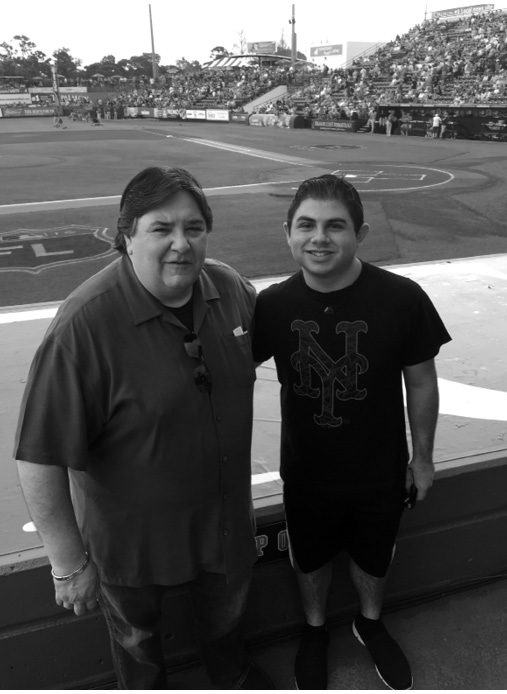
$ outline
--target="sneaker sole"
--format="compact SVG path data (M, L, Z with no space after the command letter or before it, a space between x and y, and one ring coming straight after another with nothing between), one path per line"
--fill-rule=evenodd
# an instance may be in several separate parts
M398 690L393 687L384 679L376 664L375 666L376 672L381 680L385 685L387 687L391 690ZM362 646L366 647L364 642L360 636L355 626L355 621L352 626L353 633ZM410 685L402 690L411 690L413 686L413 678Z

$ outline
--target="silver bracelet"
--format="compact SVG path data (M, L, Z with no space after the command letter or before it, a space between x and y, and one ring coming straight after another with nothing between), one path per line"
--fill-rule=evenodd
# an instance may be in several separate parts
M90 561L89 555L85 550L85 557L86 557L84 562L78 569L71 573L63 576L57 576L54 572L51 568L51 574L54 580L59 581L68 581L76 577L84 572L88 565Z

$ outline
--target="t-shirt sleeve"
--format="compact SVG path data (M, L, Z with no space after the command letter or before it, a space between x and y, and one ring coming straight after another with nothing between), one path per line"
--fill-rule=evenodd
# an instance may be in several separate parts
M265 289L258 295L255 308L254 319L254 331L252 344L253 352L253 357L255 362L263 362L269 359L273 356L273 349L271 340L272 332L269 327L270 319L269 302L269 297Z
M64 466L83 471L87 467L90 443L98 436L102 422L101 408L95 399L86 375L78 366L72 354L63 346L51 338L46 338L39 348L33 360L22 401L15 441L14 457L19 460L42 464Z
M417 286L417 291L413 301L413 310L411 314L409 333L403 356L403 366L412 366L434 358L439 352L441 346L452 339L430 298L421 288Z

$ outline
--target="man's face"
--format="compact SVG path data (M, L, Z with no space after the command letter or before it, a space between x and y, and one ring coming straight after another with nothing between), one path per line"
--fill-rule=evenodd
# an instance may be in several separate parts
M197 204L189 193L181 191L161 206L148 212L137 220L134 234L126 239L127 250L138 278L145 288L163 303L170 306L181 306L189 300L192 294L192 288L202 269L206 255L208 234L206 224Z
M370 226L363 224L356 235L353 222L345 205L336 199L320 200L308 198L301 203L294 216L290 230L285 226L287 241L295 261L301 266L307 285L319 291L328 291L346 286L355 280L361 264L356 256L358 248L368 232Z

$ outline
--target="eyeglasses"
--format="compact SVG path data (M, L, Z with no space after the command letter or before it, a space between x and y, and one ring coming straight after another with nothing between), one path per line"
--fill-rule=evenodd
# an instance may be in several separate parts
M210 393L212 388L212 379L211 374L208 370L204 360L201 343L198 337L195 333L191 332L184 336L184 347L187 354L190 358L195 359L198 363L194 370L194 383L200 392Z

